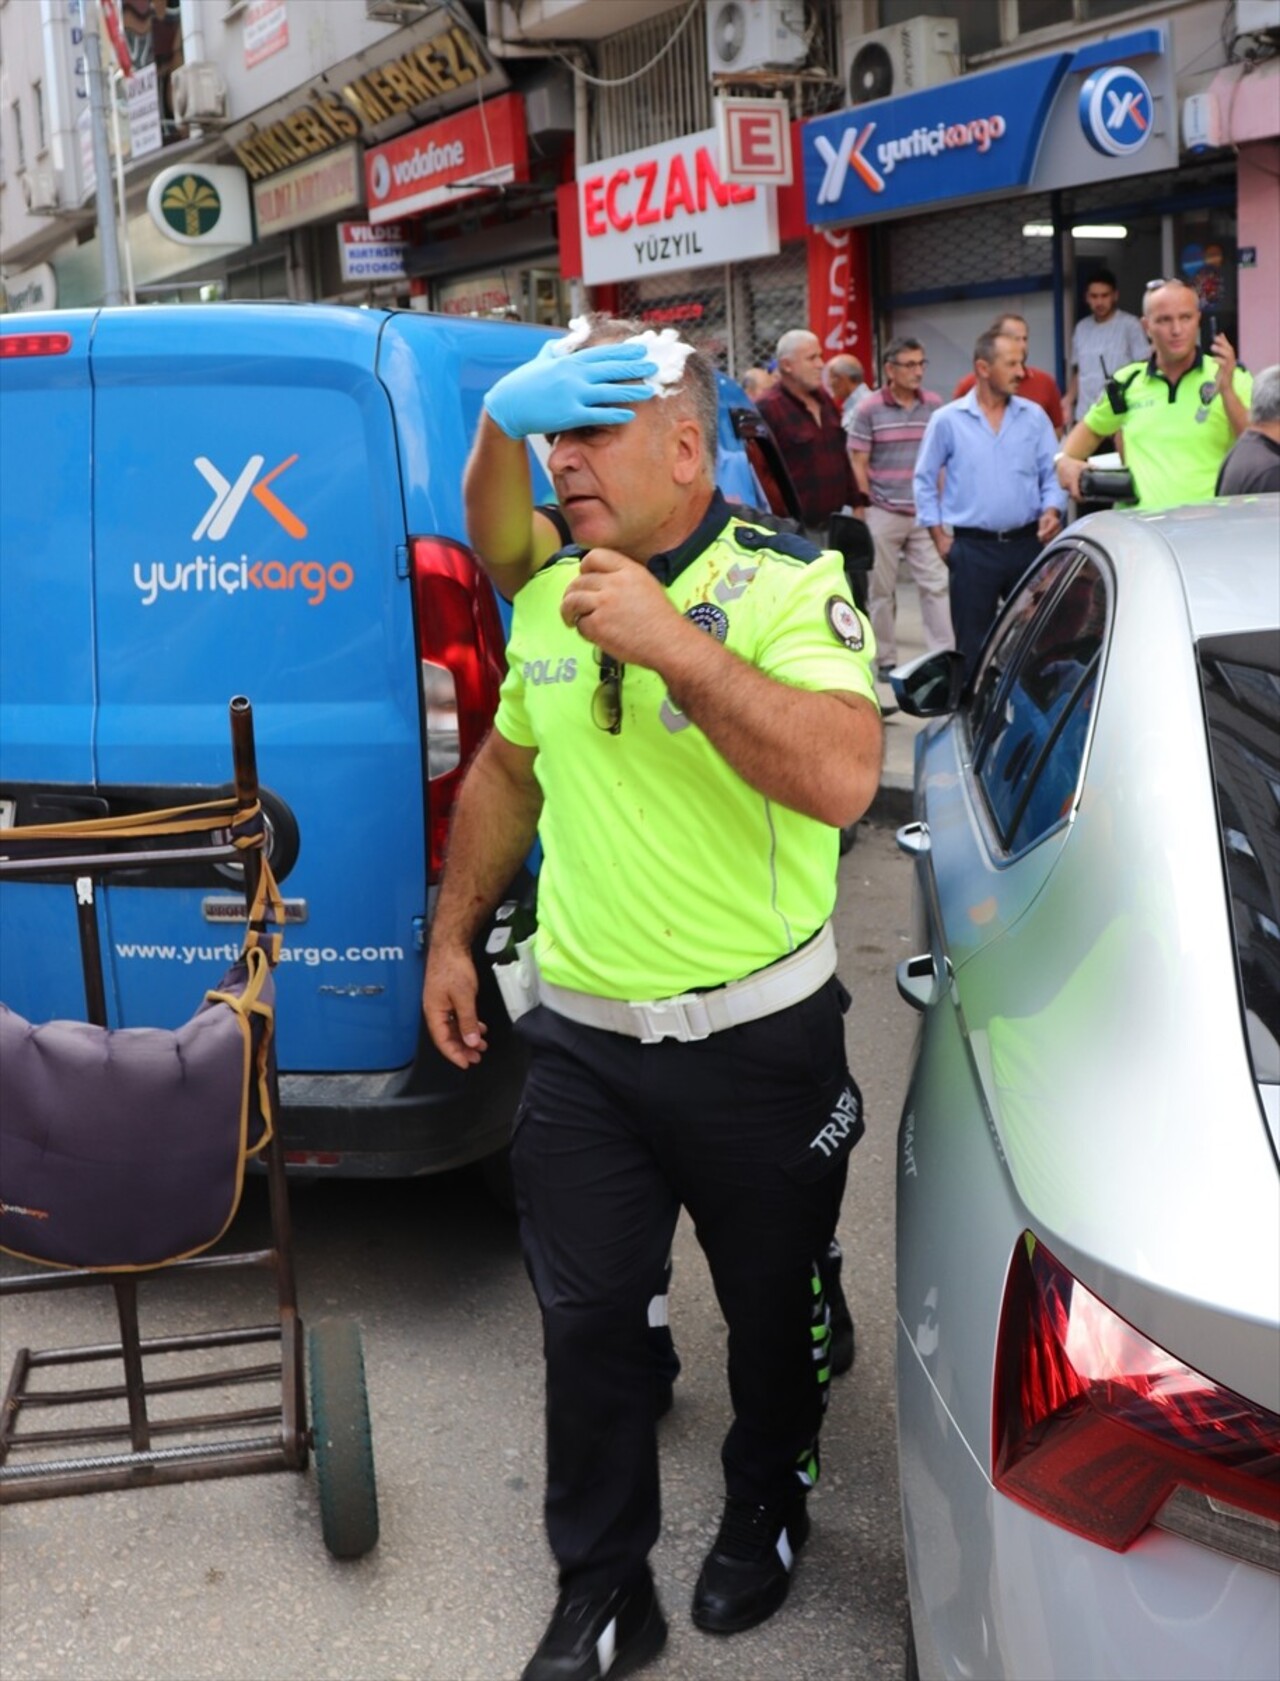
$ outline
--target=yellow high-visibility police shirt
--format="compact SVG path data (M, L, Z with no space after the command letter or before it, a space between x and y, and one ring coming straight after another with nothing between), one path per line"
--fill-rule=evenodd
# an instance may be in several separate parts
M538 751L534 769L545 799L538 829L543 846L535 950L541 972L551 982L600 996L642 1001L720 985L760 970L805 943L829 918L835 899L838 831L770 799L743 780L672 701L658 673L630 664L621 678L621 730L611 735L593 719L593 700L600 678L595 647L561 619L560 601L579 568L578 551L548 563L517 595L496 727L509 742ZM806 690L847 690L875 704L873 634L852 603L840 556L751 525L718 496L697 530L676 552L649 563L677 610L771 678Z

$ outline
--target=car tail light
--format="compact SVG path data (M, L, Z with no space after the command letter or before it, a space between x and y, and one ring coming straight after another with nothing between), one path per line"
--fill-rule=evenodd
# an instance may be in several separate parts
M993 1419L993 1479L998 1490L1046 1518L1104 1546L1123 1552L1152 1523L1186 1534L1219 1549L1276 1568L1280 1529L1280 1418L1187 1366L1144 1336L1079 1283L1030 1233L1025 1233L1014 1254L1005 1293L997 1348Z
M44 356L65 354L70 350L72 342L70 334L59 331L40 333L17 333L0 336L0 359Z
M428 870L431 883L438 880L443 861L449 823L466 764L491 725L504 672L502 627L493 593L466 547L450 540L418 538L411 545L421 669L428 790Z

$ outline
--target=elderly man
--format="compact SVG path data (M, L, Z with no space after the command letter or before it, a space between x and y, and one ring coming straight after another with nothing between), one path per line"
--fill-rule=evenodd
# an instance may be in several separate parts
M746 369L741 376L739 383L753 403L773 387L776 382L776 376L763 367L753 366Z
M824 369L820 342L814 333L798 329L783 334L777 345L779 383L757 401L757 407L773 433L793 483L806 529L821 542L831 516L853 505L855 487L840 410L823 385Z
M529 1010L519 1018L532 1058L511 1152L523 1246L543 1318L547 1376L547 1530L559 1568L560 1598L525 1681L587 1681L640 1668L659 1652L667 1633L647 1559L659 1533L658 1463L644 1310L683 1205L691 1213L728 1325L733 1422L723 1447L725 1513L694 1590L692 1616L699 1628L728 1635L768 1618L786 1598L793 1558L809 1532L804 1496L818 1474L817 1441L828 1381L828 1330L817 1266L833 1226L862 1114L845 1059L840 988L830 938L838 827L865 811L877 784L881 744L866 626L849 599L840 558L734 517L714 487L716 391L712 364L675 339L604 319L581 349L548 352L489 391L467 483L500 467L508 489L495 524L513 578L547 542L546 517L530 510L525 436L553 437L548 466L574 540L519 589L496 728L471 764L462 792L434 920L423 1007L435 1045L462 1070L484 1055L471 943L539 831L545 844Z
M913 481L918 521L929 527L939 552L950 567L951 613L957 648L965 655L966 677L972 674L983 642L1000 603L1039 552L1060 527L1066 499L1054 476L1054 432L1042 409L1018 395L1026 367L1020 341L990 329L979 337L974 352L975 386L966 396L943 406L929 420L917 459ZM939 474L946 476L940 494Z
M827 388L840 409L842 424L847 435L851 436L854 418L858 407L864 399L871 394L871 386L867 383L861 362L853 355L841 353L831 358L826 365L826 378Z
M1156 281L1146 290L1142 323L1153 349L1148 359L1117 369L1098 400L1067 437L1057 460L1058 480L1078 500L1083 466L1104 439L1122 435L1125 463L1133 477L1138 509L1153 511L1210 499L1215 493L1218 473L1235 439L1245 430L1253 379L1237 365L1235 352L1225 335L1218 332L1207 354L1200 351L1201 316L1197 294L1184 280Z
M1217 495L1266 494L1280 492L1280 363L1262 370L1255 379L1248 426L1228 455L1219 474L1216 489Z

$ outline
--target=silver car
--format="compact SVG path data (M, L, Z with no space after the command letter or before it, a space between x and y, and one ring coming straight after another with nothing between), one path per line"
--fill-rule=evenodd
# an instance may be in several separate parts
M898 1146L897 1365L901 1476L912 1629L907 1675L985 1678L1276 1678L1280 1664L1280 502L1264 497L1150 516L1103 514L1072 528L1037 560L996 622L967 692L959 695L958 655L926 655L894 676L900 705L932 720L918 737L914 821L898 837L916 862L916 942L897 983L922 1020Z

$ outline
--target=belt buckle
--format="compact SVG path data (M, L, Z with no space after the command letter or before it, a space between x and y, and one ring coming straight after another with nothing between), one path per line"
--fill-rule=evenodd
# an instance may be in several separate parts
M711 1028L706 1008L699 994L691 993L665 999L640 1002L630 1001L628 1007L637 1017L642 1029L640 1037L642 1043L653 1044L669 1037L683 1043L699 1041L710 1036Z

